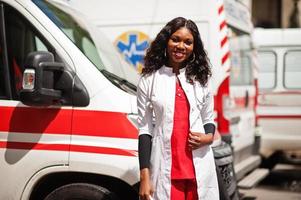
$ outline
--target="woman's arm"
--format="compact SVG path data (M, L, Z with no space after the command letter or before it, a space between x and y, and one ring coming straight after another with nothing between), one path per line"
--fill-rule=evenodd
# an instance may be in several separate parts
M148 95L147 96L148 90L148 85L145 77L142 77L138 84L137 94L138 120L139 137L138 142L138 151L140 170L140 182L139 195L141 200L150 200L150 196L153 192L152 185L150 179L150 173L149 169L151 152L151 142L153 126L152 123L152 110L149 105L150 101Z
M213 95L209 86L211 84L207 84L209 85L205 88L205 103L202 108L201 113L203 123L205 130L206 134L207 133L211 132L210 133L214 134L215 130L214 113L214 99Z
M148 200L151 198L148 196L152 195L153 191L153 190L150 179L150 174L149 167L150 163L151 147L151 136L145 134L139 136L139 140L138 151L139 155L140 173L140 182L139 195L141 200Z
M146 134L144 134L139 136L138 145L138 150L139 160L140 170L144 169L145 168L149 168L150 164L151 146L151 136Z
M146 77L144 76L140 78L137 89L137 100L138 118L137 120L138 124L139 136L145 134L152 136L153 127L152 120L153 115L153 111L150 105L150 98L148 94L149 92L149 87L150 87L146 79L151 77Z
M189 147L192 149L196 149L201 147L205 145L209 145L213 142L215 130L214 113L214 101L213 96L209 88L207 86L205 90L206 99L205 103L202 108L201 113L205 134L199 133L191 132L190 131L188 143L189 141Z
M140 169L147 168L149 168L150 157L151 153L151 141L153 128L152 121L152 114L153 112L149 105L150 105L150 99L147 94L148 94L148 90L149 90L147 82L146 77L141 77L138 84L137 95L138 118L137 120L138 122L139 135L138 148L139 159Z
M210 134L210 133L214 135L216 127L215 128L215 124L211 123L208 123L204 125L205 134Z

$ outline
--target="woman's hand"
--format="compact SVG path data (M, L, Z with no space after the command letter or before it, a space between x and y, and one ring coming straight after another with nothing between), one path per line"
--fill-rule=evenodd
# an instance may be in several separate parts
M153 193L153 188L150 179L150 173L148 168L144 168L140 170L140 182L139 195L139 199L142 200L151 200L151 196Z
M193 151L194 150L206 145L210 145L213 141L213 134L211 133L206 134L193 132L190 132L189 134L188 143L189 149L190 147Z

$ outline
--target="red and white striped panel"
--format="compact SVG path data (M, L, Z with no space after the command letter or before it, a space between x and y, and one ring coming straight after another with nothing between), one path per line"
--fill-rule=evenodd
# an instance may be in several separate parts
M113 112L89 110L81 110L65 108L43 108L15 106L4 106L0 105L0 151L4 149L27 150L44 151L90 153L123 156L137 157L137 146L138 131L127 118L126 113ZM70 138L72 136L72 142Z
M218 10L219 29L220 37L220 46L222 51L221 58L221 65L223 69L227 72L231 71L230 70L230 53L228 36L227 29L228 31L226 20L224 6L223 0L217 0Z

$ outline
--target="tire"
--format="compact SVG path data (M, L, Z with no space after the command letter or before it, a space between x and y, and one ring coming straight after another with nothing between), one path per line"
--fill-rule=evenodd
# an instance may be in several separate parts
M266 168L270 170L272 170L280 161L280 159L282 155L283 154L279 151L275 151L277 152L274 152L271 156L266 158L262 157L262 160L261 167Z
M97 185L85 183L71 183L73 184L68 184L60 187L56 189L49 194L48 194L44 200L118 200L118 199L115 194L111 192L105 188L102 187Z

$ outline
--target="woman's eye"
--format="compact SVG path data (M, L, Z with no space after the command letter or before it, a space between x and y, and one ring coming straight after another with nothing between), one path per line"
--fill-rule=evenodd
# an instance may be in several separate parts
M192 41L189 40L184 42L186 43L184 44L188 45L192 45Z
M170 39L174 42L178 42L178 38L173 37L173 38Z

